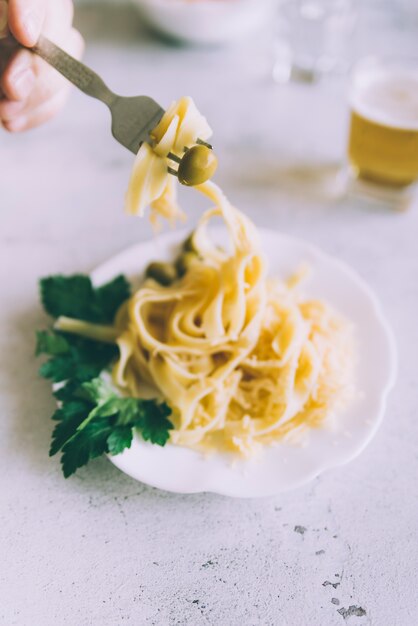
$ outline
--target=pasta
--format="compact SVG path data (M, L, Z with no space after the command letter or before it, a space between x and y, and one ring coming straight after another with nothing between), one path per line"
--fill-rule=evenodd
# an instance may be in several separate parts
M130 395L141 395L144 382L153 385L172 407L175 426L171 436L173 443L194 447L234 450L246 455L263 445L293 436L330 420L349 401L352 384L352 338L350 325L322 301L303 300L295 280L268 279L267 266L254 224L230 204L217 186L210 181L196 188L216 205L202 216L194 236L196 255L184 276L169 286L163 286L150 278L118 312L115 323L119 331L118 344L121 355L113 371L114 384ZM127 212L142 215L146 206L150 205L154 218L161 216L172 220L182 215L176 200L176 179L168 174L166 157L169 151L178 154L198 137L207 138L211 131L190 99L183 99L170 108L154 132L155 147L143 144L136 160L127 197ZM216 216L222 217L228 232L229 246L222 250L210 238L208 223Z
M205 118L200 114L191 98L184 97L171 105L160 122L151 134L154 144L152 148L146 141L142 144L135 160L125 202L125 210L128 214L142 216L147 207L151 207L151 217L154 224L158 225L158 216L173 221L183 218L183 214L177 203L176 186L176 179L167 172L167 156L169 152L181 156L185 147L195 144L198 138L205 140L211 136L212 132Z
M296 289L279 280L266 279L267 266L252 223L229 204L213 183L207 183L199 189L216 201L217 207L203 215L194 239L198 253L193 264L181 280L166 288L151 280L147 281L118 313L116 323L121 332L118 341L121 356L113 371L115 384L130 394L140 395L142 380L151 383L160 391L175 411L176 429L172 435L173 442L190 446L235 449L245 454L252 452L260 444L269 443L308 427L318 426L342 407L349 396L351 360L351 336L349 326L323 302L300 300ZM221 215L227 226L232 247L230 251L221 251L208 237L207 224L214 215Z
M113 327L103 327L67 318L58 319L59 329L106 341L117 341L119 356L112 373L113 382L125 395L141 397L147 384L169 404L175 429L170 432L172 443L200 449L230 450L246 456L283 439L297 440L311 429L330 422L351 401L353 385L353 340L351 325L323 301L303 299L299 288L300 274L284 279L268 277L268 266L255 227L250 220L230 204L219 188L211 181L195 187L215 205L203 215L193 236L193 251L182 272L170 265L172 279L165 281L149 278L118 311ZM143 144L136 158L126 199L126 211L141 216L149 205L154 224L162 217L172 221L182 216L176 197L176 178L167 172L167 153L179 154L198 139L207 139L212 132L190 98L184 98L171 106L153 132L153 146ZM222 219L228 235L227 245L222 248L212 239L208 225L216 217Z

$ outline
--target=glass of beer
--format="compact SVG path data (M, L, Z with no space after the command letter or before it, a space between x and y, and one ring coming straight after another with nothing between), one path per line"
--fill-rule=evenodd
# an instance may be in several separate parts
M351 169L358 180L372 183L376 187L385 187L392 190L408 188L418 180L418 59L388 59L368 58L358 63L353 71L350 94L351 119L348 146L348 157Z

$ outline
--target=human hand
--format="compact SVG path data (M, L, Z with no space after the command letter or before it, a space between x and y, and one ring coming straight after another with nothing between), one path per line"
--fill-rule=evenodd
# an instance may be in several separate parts
M36 55L19 47L18 43L30 47L36 44L41 32L74 57L80 58L84 48L83 40L79 32L72 27L73 15L73 2L69 0L0 0L0 121L4 128L11 132L23 131L37 126L53 117L62 107L66 101L70 85L58 72ZM2 37L2 28L6 23L10 33L6 35L4 27Z

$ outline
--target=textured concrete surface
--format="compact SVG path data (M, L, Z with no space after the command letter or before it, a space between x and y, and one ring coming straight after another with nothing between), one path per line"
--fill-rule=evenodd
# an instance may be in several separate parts
M17 138L0 133L0 344L1 364L0 393L0 623L10 626L101 625L180 625L379 626L411 626L417 623L418 509L417 505L418 437L417 413L418 205L403 214L354 198L332 201L326 181L344 156L347 116L344 82L331 82L315 87L279 87L268 81L268 45L254 42L254 47L223 51L196 51L166 46L147 37L133 13L110 17L102 8L100 15L86 9L79 21L91 40L86 58L120 93L149 93L163 103L190 92L213 123L217 150L222 164L218 178L232 199L259 224L303 237L351 264L375 289L394 328L400 356L399 380L390 399L384 424L366 451L350 465L328 472L305 487L270 499L239 501L208 494L180 496L151 489L121 474L105 459L98 460L69 480L63 481L58 459L47 458L53 405L48 385L37 378L33 331L46 322L38 304L36 279L51 272L88 271L111 255L137 241L151 237L149 224L124 217L120 207L133 158L113 141L108 131L108 114L102 106L75 92L65 113L48 127ZM390 40L381 29L373 40L375 46L406 47L411 33L395 32ZM182 195L186 208L195 210L194 222L203 204L187 189Z

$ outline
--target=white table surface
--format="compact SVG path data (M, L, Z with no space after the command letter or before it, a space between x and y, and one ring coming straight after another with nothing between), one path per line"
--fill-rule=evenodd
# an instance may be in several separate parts
M90 40L86 59L121 94L150 93L163 104L189 93L210 119L221 164L218 179L233 201L259 225L303 237L351 264L374 288L395 331L400 360L399 375L382 427L368 449L350 465L328 472L297 491L262 500L233 500L211 494L180 496L149 488L121 474L104 458L95 461L66 482L62 477L58 458L47 458L54 405L48 384L37 377L38 362L34 358L34 331L47 323L37 300L37 278L50 273L86 272L126 246L152 237L149 224L123 215L122 201L133 157L110 137L107 112L101 105L74 92L65 113L47 127L19 137L0 133L0 330L1 377L0 382L0 555L0 622L5 625L178 624L329 626L349 625L408 626L417 623L417 478L418 206L402 214L351 197L337 202L311 188L317 173L330 171L343 159L348 115L344 84L331 82L318 87L274 85L267 77L268 58L262 46L220 52L169 47L146 36L133 13L116 15L84 9L79 23ZM181 194L193 225L204 204L188 189ZM365 615L341 615L349 606L363 608ZM390 44L406 43L408 34L396 33Z

